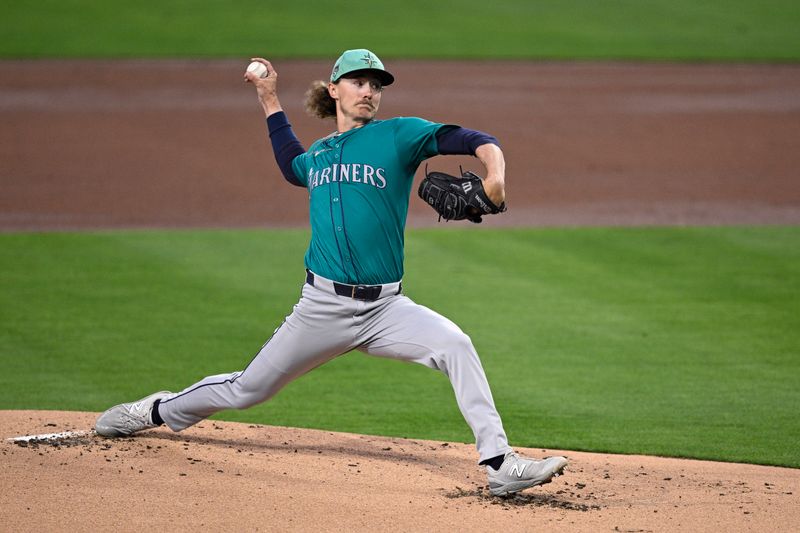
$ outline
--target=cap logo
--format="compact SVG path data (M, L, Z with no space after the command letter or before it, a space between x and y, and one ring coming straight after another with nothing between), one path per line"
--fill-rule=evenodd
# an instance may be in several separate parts
M372 68L375 63L375 61L371 55L372 54L366 53L360 60L365 62L367 64L368 68Z

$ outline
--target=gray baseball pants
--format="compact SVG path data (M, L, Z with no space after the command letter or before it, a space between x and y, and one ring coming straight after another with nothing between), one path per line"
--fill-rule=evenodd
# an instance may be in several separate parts
M384 285L377 301L367 301L336 295L332 281L314 275L314 285L304 284L301 298L291 313L243 371L207 377L182 391L168 396L159 403L159 414L173 431L183 430L220 411L228 409L244 409L269 399L291 381L330 360L354 349L376 356L418 363L443 372L450 380L461 412L474 434L481 461L506 453L510 448L483 369L471 340L452 321L398 293L400 289L399 283Z

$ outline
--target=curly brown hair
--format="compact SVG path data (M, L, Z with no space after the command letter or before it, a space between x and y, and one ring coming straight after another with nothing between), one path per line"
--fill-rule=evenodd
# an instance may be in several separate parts
M336 101L328 94L328 83L321 80L313 81L305 95L305 109L307 113L321 119L332 118L336 118Z

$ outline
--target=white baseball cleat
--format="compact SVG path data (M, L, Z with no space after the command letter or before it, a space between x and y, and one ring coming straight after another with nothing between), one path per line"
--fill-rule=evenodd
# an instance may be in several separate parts
M168 391L160 391L135 402L117 405L105 411L96 421L95 430L97 434L107 437L124 437L143 430L152 428L157 426L152 421L151 414L154 402L172 393Z
M562 474L568 463L567 459L560 456L550 457L543 460L534 460L521 457L516 452L509 452L506 456L498 471L487 465L486 468L488 476L490 493L495 496L505 496L531 487L549 483L555 477Z

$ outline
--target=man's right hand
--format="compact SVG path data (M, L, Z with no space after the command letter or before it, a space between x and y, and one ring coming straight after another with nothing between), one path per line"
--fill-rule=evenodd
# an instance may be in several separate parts
M244 71L244 81L255 85L260 104L264 110L266 117L282 110L277 94L277 81L278 75L270 62L262 58L251 58L251 61L255 61L264 64L267 68L267 76L262 78L252 72Z

